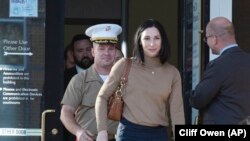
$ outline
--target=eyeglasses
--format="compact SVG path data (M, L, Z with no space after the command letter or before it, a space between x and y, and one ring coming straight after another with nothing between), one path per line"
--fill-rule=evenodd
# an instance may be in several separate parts
M208 38L213 37L218 37L224 35L226 33L220 33L222 34L214 35L205 36L203 39L204 42L207 43Z
M205 36L203 39L203 40L206 44L208 39L209 38L217 35L208 35L210 36Z

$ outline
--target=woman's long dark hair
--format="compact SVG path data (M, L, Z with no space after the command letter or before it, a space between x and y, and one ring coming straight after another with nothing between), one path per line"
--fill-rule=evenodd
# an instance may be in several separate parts
M170 54L170 45L168 40L167 35L162 25L156 20L152 19L149 19L147 20L139 26L136 32L134 39L134 43L133 56L139 58L144 64L144 54L141 42L141 35L144 30L148 28L153 27L157 28L160 34L162 42L158 57L159 57L161 63L163 64L168 61Z

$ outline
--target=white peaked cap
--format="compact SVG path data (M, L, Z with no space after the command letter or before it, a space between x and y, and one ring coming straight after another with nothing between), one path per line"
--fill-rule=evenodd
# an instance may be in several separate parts
M92 42L99 43L117 43L118 41L118 37L117 37L122 31L122 27L116 24L98 24L93 26L92 26L87 29L85 33L86 35L90 37Z

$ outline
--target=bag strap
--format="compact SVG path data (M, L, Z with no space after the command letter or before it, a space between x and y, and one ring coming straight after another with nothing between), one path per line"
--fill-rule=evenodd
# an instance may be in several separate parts
M128 79L128 75L131 67L132 62L131 59L127 58L126 57L126 62L124 71L123 72L123 76L122 74L121 81L125 84L126 83Z
M131 59L127 58L126 57L126 62L123 72L123 74L120 80L120 83L116 89L115 94L116 96L121 97L122 97L123 93L122 95L122 90L128 79L128 75L131 67L132 62Z

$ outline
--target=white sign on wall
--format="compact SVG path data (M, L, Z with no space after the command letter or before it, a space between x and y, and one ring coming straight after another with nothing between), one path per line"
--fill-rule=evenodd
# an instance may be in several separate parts
M38 17L38 0L10 0L9 16L12 17Z

